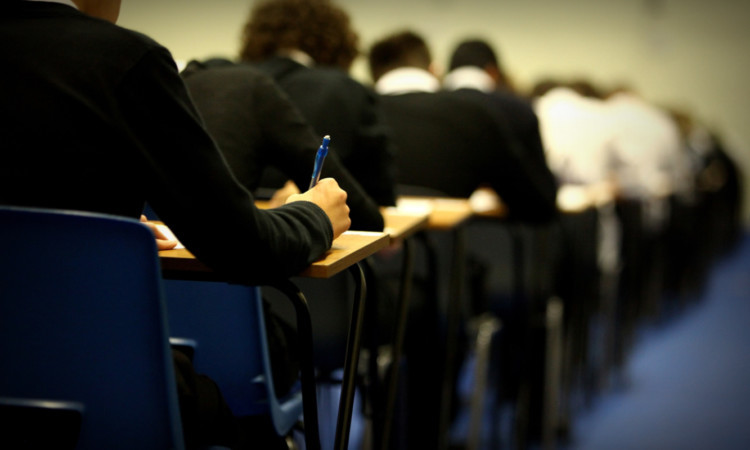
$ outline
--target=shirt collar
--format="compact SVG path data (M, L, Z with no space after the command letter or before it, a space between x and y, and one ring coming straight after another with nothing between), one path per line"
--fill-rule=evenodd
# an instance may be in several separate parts
M456 90L464 88L479 90L485 92L491 92L495 91L496 85L493 79L485 71L480 68L472 66L464 66L453 70L446 75L443 80L443 87L448 90Z
M395 95L413 92L435 92L439 90L440 86L439 80L429 72L422 69L411 67L405 67L392 70L385 74L376 82L374 87L377 92L383 95Z
M311 67L315 65L315 61L310 55L303 51L296 49L285 49L277 51L277 55L288 58L302 65L307 67Z
M57 3L67 5L72 7L76 9L78 9L78 7L71 1L73 0L26 0L29 1L41 1L49 3Z

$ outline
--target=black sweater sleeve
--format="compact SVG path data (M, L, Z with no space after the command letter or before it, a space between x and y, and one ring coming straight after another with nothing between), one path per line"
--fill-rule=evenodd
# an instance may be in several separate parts
M332 242L332 227L325 213L311 202L296 202L275 210L261 211L256 208L251 194L237 182L210 136L206 132L168 52L162 48L154 48L146 54L122 81L117 97L134 141L138 142L143 162L149 169L144 183L147 200L162 220L169 226L184 245L208 266L231 277L257 284L297 274L328 249Z

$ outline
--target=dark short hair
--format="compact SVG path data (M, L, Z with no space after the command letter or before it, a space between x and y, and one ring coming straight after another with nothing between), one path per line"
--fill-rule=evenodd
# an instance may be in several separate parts
M431 55L425 40L415 32L406 30L392 34L374 43L370 48L368 57L371 75L373 80L377 81L381 76L389 71L399 67L415 67L424 69L428 69L432 61Z
M464 40L456 47L451 56L449 66L449 70L453 70L457 68L468 66L483 68L489 63L499 68L499 64L498 59L493 49L486 41L478 39Z
M310 55L317 64L337 66L347 71L358 54L358 36L352 28L348 14L329 0L265 0L256 4L252 9L243 30L240 53L240 60L252 62L261 61L273 56L281 49L298 49Z

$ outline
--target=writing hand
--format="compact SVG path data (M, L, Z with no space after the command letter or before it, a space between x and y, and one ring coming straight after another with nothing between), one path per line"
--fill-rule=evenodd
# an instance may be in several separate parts
M289 196L287 203L295 201L310 201L318 205L327 215L333 227L334 240L351 226L351 220L349 216L350 210L346 203L347 193L339 187L338 183L332 178L326 178L320 180L314 187L303 193Z

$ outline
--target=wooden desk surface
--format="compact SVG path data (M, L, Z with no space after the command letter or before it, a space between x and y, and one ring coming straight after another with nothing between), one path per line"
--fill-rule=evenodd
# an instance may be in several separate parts
M388 234L392 242L398 240L407 238L412 235L421 230L427 228L430 214L426 212L407 212L401 211L394 207L382 208L382 212L385 222L385 227L384 232Z
M429 212L428 229L433 230L448 230L454 228L470 218L475 213L468 199L440 197L400 196L397 200L397 210L404 212Z
M324 256L302 272L299 276L314 278L329 278L386 247L390 241L388 234L381 232L373 232L347 231L334 241L332 247Z
M322 257L297 276L315 278L329 278L373 254L387 246L390 238L387 233L350 231L343 234L333 242L332 248ZM163 271L189 273L211 273L212 270L199 261L186 249L160 250L159 255Z

